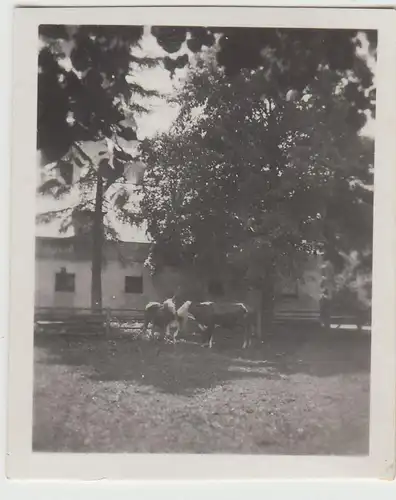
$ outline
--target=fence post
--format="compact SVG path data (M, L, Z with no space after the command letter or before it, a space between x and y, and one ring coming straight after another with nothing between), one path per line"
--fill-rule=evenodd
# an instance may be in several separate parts
M261 296L261 292L257 290L253 290L249 292L249 297L248 299L250 304L255 312L255 325L256 335L257 339L262 340L262 317Z
M106 337L109 337L110 335L110 329L111 311L109 307L107 308L106 309L106 326L105 324L106 332Z
M257 337L260 341L262 338L262 311L260 307L257 310L257 319L256 323L257 333Z

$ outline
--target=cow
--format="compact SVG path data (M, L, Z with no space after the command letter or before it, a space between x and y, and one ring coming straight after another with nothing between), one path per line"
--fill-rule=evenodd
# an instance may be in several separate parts
M231 328L238 327L242 328L244 332L244 336L243 349L250 346L253 333L253 314L252 310L242 303L232 302L197 302L187 301L177 310L176 319L178 324L178 328L174 336L175 340L180 331L184 330L188 319L194 319L205 334L206 340L202 346L208 345L210 349L213 344L213 338L215 327L218 326Z
M147 333L147 327L151 324L154 329L159 328L160 338L164 339L165 336L169 337L171 327L179 327L179 322L177 321L176 308L174 298L170 298L165 300L163 303L155 302L149 302L145 308L144 315L143 334Z

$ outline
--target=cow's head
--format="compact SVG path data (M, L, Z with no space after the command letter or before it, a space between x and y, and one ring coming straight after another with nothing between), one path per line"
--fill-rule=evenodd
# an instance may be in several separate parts
M180 308L178 309L176 314L177 316L177 320L179 327L182 332L186 329L188 321L190 318L189 310L192 303L192 301L187 300L189 301L184 302Z
M176 315L176 306L173 298L168 298L170 299L166 299L163 303L163 306L164 308L169 310L172 314Z
M189 300L185 302L184 303L177 311L177 315L182 319L188 319L189 309L192 303L193 302Z

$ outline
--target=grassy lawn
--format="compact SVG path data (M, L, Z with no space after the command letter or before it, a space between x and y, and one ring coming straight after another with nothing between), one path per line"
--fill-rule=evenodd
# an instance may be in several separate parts
M37 451L94 452L145 452L311 454L364 454L368 452L370 342L369 335L338 331L327 335L308 331L292 332L284 331L266 338L263 343L242 351L239 340L236 345L219 337L212 350L204 349L192 341L180 341L176 345L164 344L158 353L157 342L129 338L99 339L37 335L35 343L35 367L33 448Z

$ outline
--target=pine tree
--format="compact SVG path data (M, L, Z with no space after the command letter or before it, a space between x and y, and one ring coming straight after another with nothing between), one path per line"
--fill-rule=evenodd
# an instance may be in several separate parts
M101 277L104 240L118 238L109 218L104 215L113 209L119 218L130 223L136 223L131 207L127 210L129 199L128 189L125 185L127 171L136 160L136 128L135 115L149 111L142 104L142 98L157 97L157 92L143 88L133 77L135 71L143 67L154 67L158 60L135 56L132 48L137 47L143 34L143 27L101 26L57 26L41 25L40 30L41 49L39 55L37 148L41 153L43 165L49 165L53 175L39 187L39 193L60 199L75 194L79 200L66 208L38 215L38 222L48 222L55 218L62 218L61 230L66 231L70 226L73 214L83 210L91 215L91 230L92 272L91 309L102 309Z

